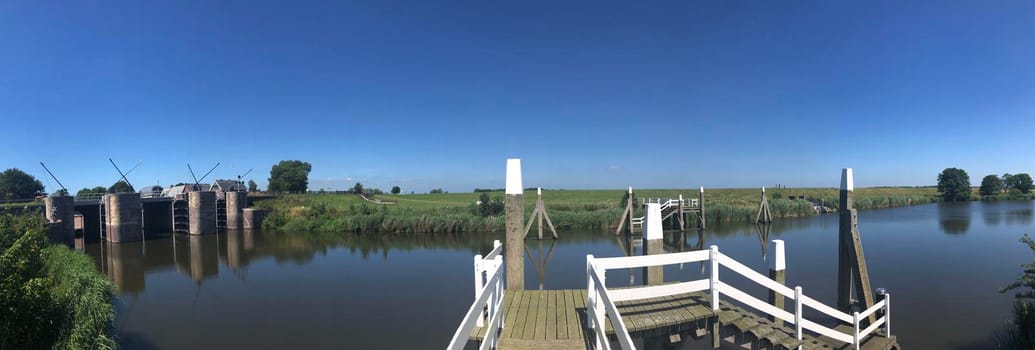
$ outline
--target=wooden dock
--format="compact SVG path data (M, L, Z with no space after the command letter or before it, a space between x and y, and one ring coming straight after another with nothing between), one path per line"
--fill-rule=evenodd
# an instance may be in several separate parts
M699 339L710 336L710 322L718 322L719 335L722 341L751 348L768 349L795 349L800 345L805 349L849 349L853 346L827 338L807 336L801 341L795 339L793 328L776 325L768 319L726 302L721 302L719 312L713 312L710 308L710 300L707 293L693 292L678 295L616 303L632 337L667 337L674 334ZM586 300L587 290L508 290L504 297L504 327L499 342L498 349L587 349L593 347L587 339L592 339L592 331L587 328ZM898 347L894 337L886 338L872 337L860 347L866 350L886 350ZM484 337L484 328L476 328L471 335L471 342L476 342ZM613 338L613 330L608 322L605 331Z

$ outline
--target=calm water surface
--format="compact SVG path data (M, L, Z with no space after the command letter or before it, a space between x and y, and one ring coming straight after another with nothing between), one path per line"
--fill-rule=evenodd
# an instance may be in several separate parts
M440 348L446 344L473 298L472 255L488 251L498 234L435 235L328 235L233 232L199 237L165 235L129 245L91 244L85 249L119 287L118 316L121 341L127 349L324 348ZM1012 297L996 291L1019 276L1020 265L1035 258L1018 237L1033 230L1033 202L949 203L859 212L859 221L873 287L885 287L893 294L893 332L906 349L988 349L990 337L1010 315ZM752 225L715 225L704 233L666 234L666 251L685 251L711 245L761 272L767 268L764 240L786 240L788 285L801 285L806 293L831 305L835 304L837 216L828 215L774 223L767 238ZM527 241L525 287L550 289L585 288L585 254L601 257L641 253L640 242L620 239L608 232L562 232L560 241ZM706 275L700 263L665 268L665 280L691 280ZM640 284L639 270L608 272L608 285ZM735 280L732 284L757 296L764 296L762 289Z

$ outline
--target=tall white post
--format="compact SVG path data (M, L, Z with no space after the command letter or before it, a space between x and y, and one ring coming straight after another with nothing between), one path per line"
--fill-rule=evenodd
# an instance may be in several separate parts
M645 217L643 228L643 236L645 240L658 240L663 239L663 231L660 203L648 203L644 205Z
M524 290L524 206L522 180L521 159L507 159L506 166L505 211L506 240L505 253L507 288L515 290Z

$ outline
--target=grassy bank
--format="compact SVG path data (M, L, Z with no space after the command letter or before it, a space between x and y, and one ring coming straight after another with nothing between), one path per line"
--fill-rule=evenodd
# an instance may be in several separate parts
M394 200L397 204L384 206L370 203L354 195L311 194L283 195L271 200L258 202L256 206L272 210L264 225L264 229L287 231L415 233L500 232L504 230L503 215L482 215L476 205L481 193L458 193L378 196L379 198ZM593 231L606 230L616 224L622 213L625 190L546 190L544 194L544 202L553 221L559 230L578 230ZM832 188L773 189L767 192L772 213L776 219L816 215L816 205L837 209L838 190ZM717 189L705 191L705 208L708 222L748 222L754 220L759 204L760 194L758 189ZM930 203L940 200L934 188L858 188L855 198L856 208L861 210ZM697 198L698 189L654 189L636 191L637 202L642 198L675 198L681 194L686 198ZM525 191L525 215L532 212L536 199L535 191ZM488 194L494 200L503 198L501 191Z
M66 247L49 245L44 233L41 212L33 212L22 215L0 214L0 311L0 349L110 349L116 347L114 332L114 312L111 302L114 297L114 286L107 278L99 273L89 258Z

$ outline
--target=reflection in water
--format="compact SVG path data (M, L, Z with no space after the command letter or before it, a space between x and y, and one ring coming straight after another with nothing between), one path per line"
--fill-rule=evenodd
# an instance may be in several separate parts
M1002 223L1003 215L1002 202L998 201L990 201L988 202L983 202L981 206L982 218L984 222L987 226L998 226Z
M545 274L546 269L557 245L557 240L551 240L550 246L548 252L544 255L544 247L543 240L538 240L537 246L538 246L537 252L535 258L533 258L527 244L525 247L525 251L529 260L534 264L537 277L538 287L539 291L544 289Z
M761 247L762 257L764 261L767 257L767 249L768 245L769 237L772 225L771 223L766 223L762 224L755 224L756 231Z
M947 202L937 204L938 219L940 228L944 233L952 235L961 235L966 233L970 229L971 202Z
M1033 215L1032 201L1024 201L1018 202L1005 212L1006 223L1010 225L1027 225L1032 223Z

